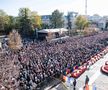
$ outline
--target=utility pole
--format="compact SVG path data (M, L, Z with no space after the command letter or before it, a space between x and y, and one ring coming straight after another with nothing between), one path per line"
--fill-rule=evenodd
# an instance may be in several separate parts
M85 15L87 15L87 0L85 0Z

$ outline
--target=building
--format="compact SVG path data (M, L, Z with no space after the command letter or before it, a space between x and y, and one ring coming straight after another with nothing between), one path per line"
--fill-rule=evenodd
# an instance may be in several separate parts
M107 29L108 31L108 16L103 16L103 23L102 21L103 28L102 26L103 30ZM101 21L101 20L100 19L100 21Z
M88 15L87 17L89 21L93 24L97 25L97 29L98 28L102 30L106 29L106 25L108 21L108 16L104 16L102 17L96 14L92 16L90 16Z
M99 22L100 18L101 19L103 18L97 14L92 15L94 16L90 16L88 15L87 17L89 21L94 22Z
M105 29L106 24L106 20L102 18L102 20L101 18L99 22L98 23L98 27L103 30L104 29Z

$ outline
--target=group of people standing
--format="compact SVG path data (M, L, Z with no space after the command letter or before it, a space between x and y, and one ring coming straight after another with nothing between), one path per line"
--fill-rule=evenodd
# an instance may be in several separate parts
M79 66L88 61L90 58L92 56L100 51L108 45L107 41L108 39L108 32L103 32L105 33L99 33L99 34L86 37L81 37L75 36L77 37L71 37L61 40L54 41L48 42L44 41L40 42L41 41L35 41L24 39L23 42L23 46L20 50L16 51L13 51L9 49L6 45L6 42L3 43L4 47L3 48L3 52L4 50L5 54L3 57L3 59L7 59L11 61L13 60L14 61L13 65L17 66L18 69L17 70L18 73L17 78L15 76L16 83L17 81L17 85L16 87L14 86L15 90L32 90L36 90L36 88L40 88L45 84L52 78L50 77L57 77L61 75L61 74L65 74L66 70L66 69L70 69L72 72L75 65ZM13 90L14 90L14 89L10 89ZM74 84L75 86L75 83Z

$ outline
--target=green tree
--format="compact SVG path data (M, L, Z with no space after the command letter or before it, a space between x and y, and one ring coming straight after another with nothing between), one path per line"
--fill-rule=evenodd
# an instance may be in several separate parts
M0 32L4 34L6 32L9 25L9 21L10 19L8 15L2 10L0 10Z
M0 31L4 31L4 20L2 16L0 16Z
M19 18L20 28L20 32L23 36L27 36L32 35L33 31L32 21L30 17L31 16L31 12L30 9L26 8L20 8L19 11Z
M19 22L19 17L9 16L9 23L7 29L7 33L8 33L14 29L17 29L15 30L19 29L19 25L20 27Z
M64 23L63 17L63 13L59 12L59 10L54 10L56 11L52 12L52 14L50 18L51 24L53 28L62 28Z
M10 20L10 29L16 28L15 27L16 21L15 17L11 16L9 16Z
M34 11L32 12L31 13L31 18L34 29L35 28L41 29L42 22L41 17L37 14L38 13Z
M49 29L50 27L51 26L45 23L43 23L41 25L43 30L44 29Z
M0 16L6 16L7 15L5 11L4 13L4 11L0 9Z
M79 30L86 28L84 27L88 27L89 23L86 17L80 15L80 16L77 17L75 23L77 27L77 29L81 29Z

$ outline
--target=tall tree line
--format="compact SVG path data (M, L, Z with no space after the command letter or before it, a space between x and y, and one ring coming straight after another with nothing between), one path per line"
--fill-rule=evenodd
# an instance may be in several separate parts
M54 10L52 13L52 15L50 15L50 26L44 24L43 26L42 22L40 14L39 16L38 13L36 11L32 11L28 8L20 8L19 11L18 16L14 17L16 16L10 16L6 14L7 13L2 10L0 10L0 31L1 33L5 32L3 33L7 34L13 29L19 30L18 31L19 33L24 36L28 36L33 35L35 28L39 29L46 28L44 27L49 28L62 28L64 24L63 13L59 12L59 10Z
M41 17L34 11L32 11L28 8L20 8L19 11L19 13L17 17L7 15L3 10L0 10L0 32L3 34L7 34L13 29L15 29L19 31L20 33L21 34L27 36L32 34L35 28L41 29L41 23L42 25Z

